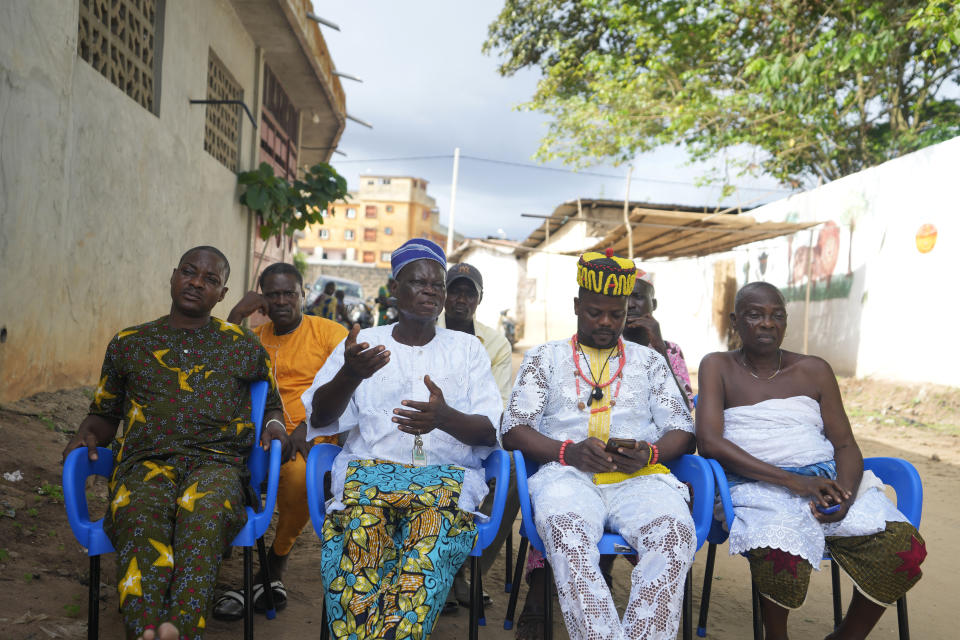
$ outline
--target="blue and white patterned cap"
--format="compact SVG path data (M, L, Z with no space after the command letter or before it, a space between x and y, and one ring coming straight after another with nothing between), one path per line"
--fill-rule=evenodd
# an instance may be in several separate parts
M414 261L422 259L429 259L438 262L445 271L446 269L446 260L444 251L439 245L425 238L415 238L408 241L392 252L391 259L392 274L395 279L403 267Z

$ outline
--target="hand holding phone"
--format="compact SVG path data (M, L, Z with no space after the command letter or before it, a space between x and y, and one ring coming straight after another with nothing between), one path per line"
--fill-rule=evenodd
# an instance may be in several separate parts
M605 451L613 453L617 452L617 448L632 449L636 449L638 446L637 440L633 439L619 438L610 438L606 444Z
M825 507L819 504L816 505L817 510L821 513L827 515L835 513L841 508L841 504L839 503L829 506L830 507Z

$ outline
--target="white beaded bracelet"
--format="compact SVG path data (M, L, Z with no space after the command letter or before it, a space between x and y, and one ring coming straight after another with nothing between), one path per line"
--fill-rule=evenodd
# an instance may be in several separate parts
M286 432L286 428L283 422L275 418L271 418L273 419L268 420L265 426L265 430L269 427L271 423L275 423L279 424L284 431Z

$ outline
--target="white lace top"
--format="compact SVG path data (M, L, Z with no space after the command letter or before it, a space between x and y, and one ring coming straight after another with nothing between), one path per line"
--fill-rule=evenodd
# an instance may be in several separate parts
M518 372L516 382L501 424L500 437L516 425L525 424L554 439L580 441L588 437L589 408L579 410L578 401L586 401L591 389L581 379L579 399L576 395L576 374L570 339L547 342L528 351ZM617 402L611 412L610 437L630 438L654 442L671 430L693 432L693 422L665 359L652 349L630 342L624 342L626 364L623 369L623 380ZM619 366L619 355L610 358L609 369L615 372ZM587 372L589 362L578 352L583 372Z
M389 363L359 385L339 419L320 429L309 427L312 413L312 400L316 389L332 379L344 364L344 341L338 345L317 374L311 387L302 395L308 427L307 438L348 432L343 451L336 457L331 474L333 501L327 508L334 511L344 509L341 499L347 464L356 459L373 459L411 464L414 436L400 431L392 420L394 408L402 408L401 400L427 401L430 393L422 380L426 374L442 390L447 404L462 413L485 415L496 428L502 409L502 400L491 372L490 361L482 344L471 335L438 327L435 336L427 345L416 347L400 344L392 338L393 324L361 330L356 341L372 345L384 345L391 354ZM422 437L428 464L455 464L466 469L459 505L460 510L474 512L487 493L482 462L495 448L469 446L436 428Z

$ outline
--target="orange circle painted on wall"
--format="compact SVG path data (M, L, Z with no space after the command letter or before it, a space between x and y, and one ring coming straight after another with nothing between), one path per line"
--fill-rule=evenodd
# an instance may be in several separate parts
M932 224L923 224L917 231L915 240L918 251L923 254L928 253L934 248L937 238L937 228Z

